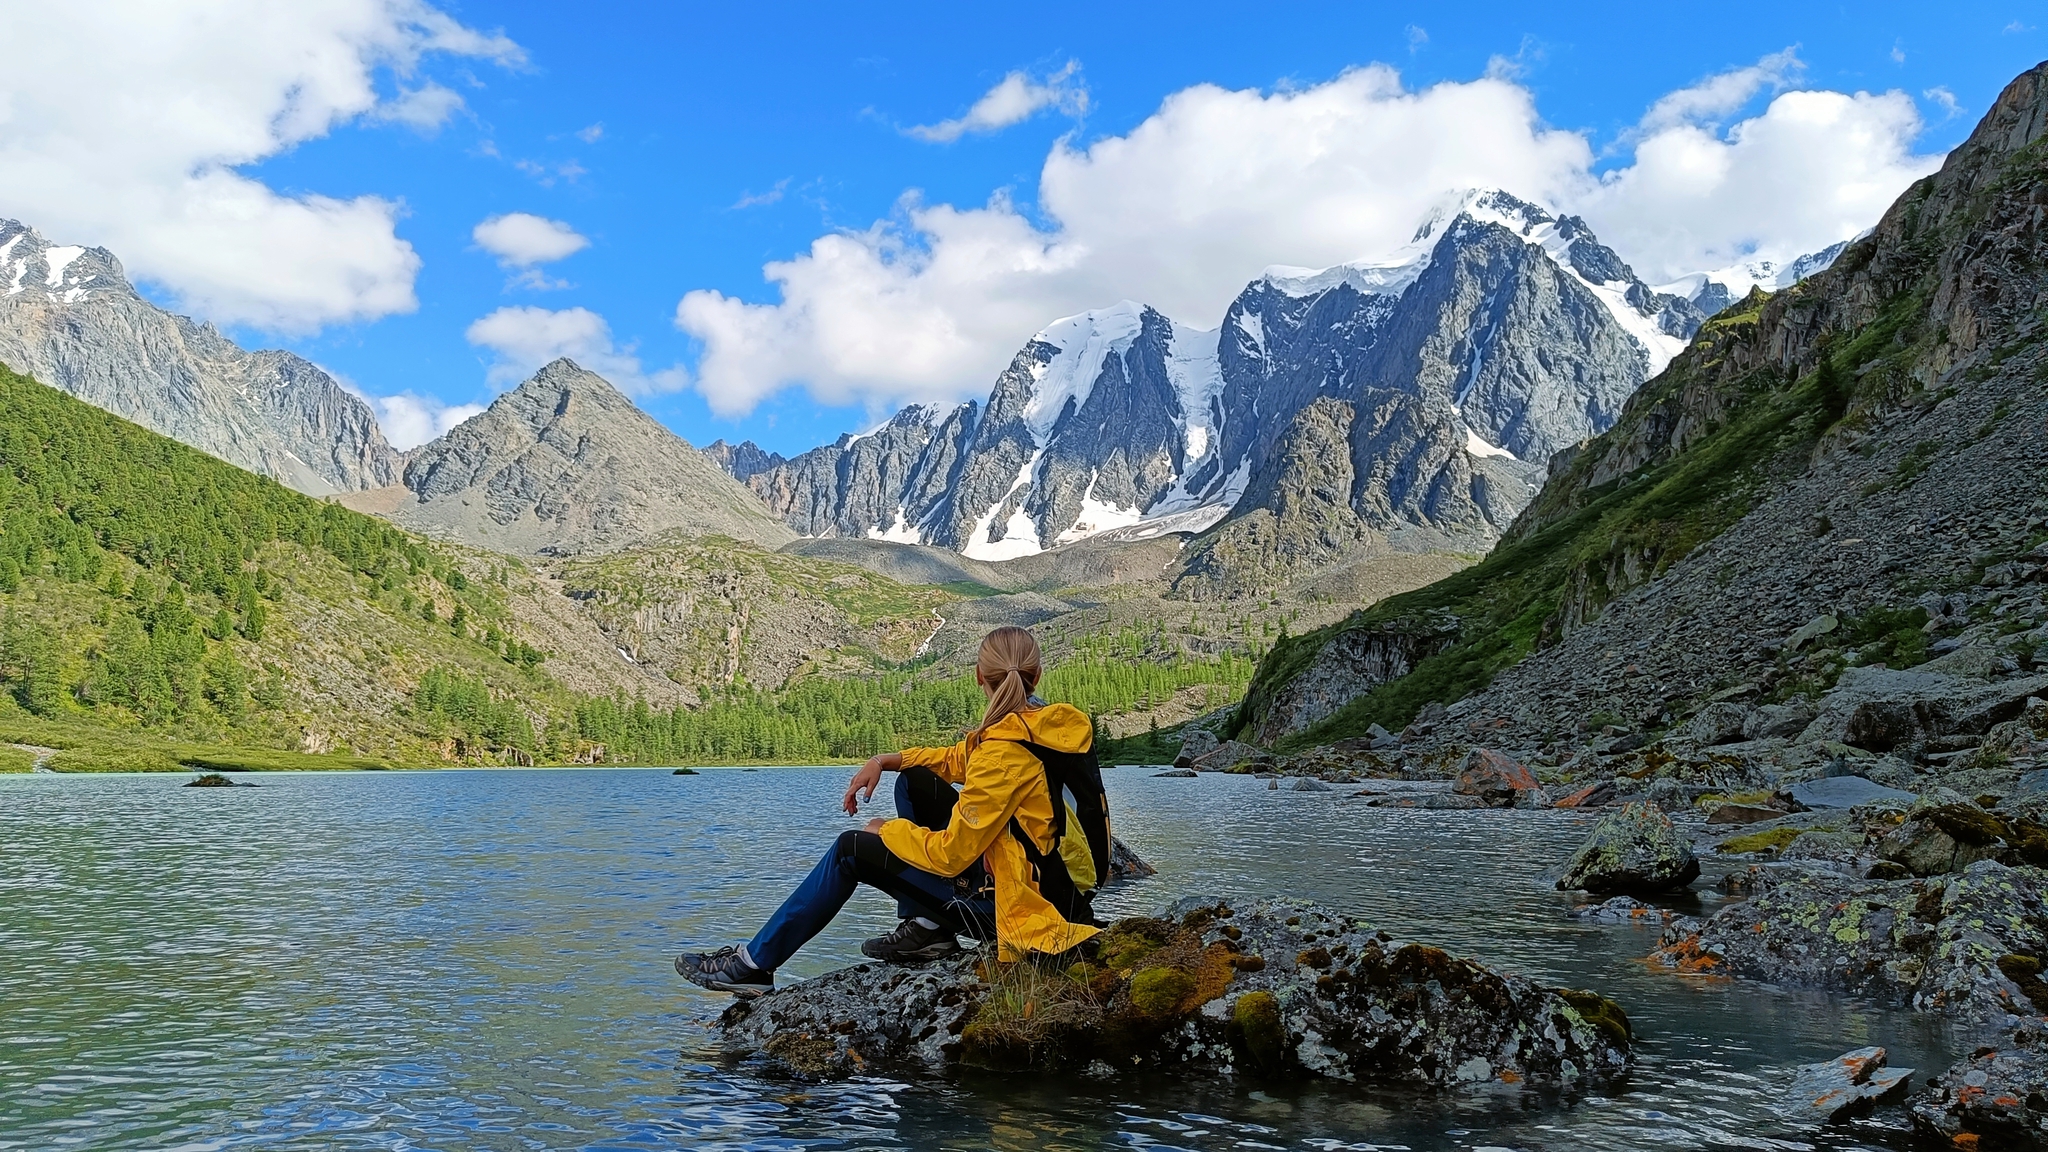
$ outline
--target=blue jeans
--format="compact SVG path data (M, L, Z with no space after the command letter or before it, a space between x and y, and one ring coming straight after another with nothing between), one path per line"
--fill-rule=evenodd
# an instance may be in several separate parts
M952 931L986 939L994 937L994 900L967 895L953 879L926 872L892 854L877 834L852 830L842 833L812 871L747 945L748 956L757 968L773 971L827 926L848 901L859 884L865 883L896 898L900 918L923 916ZM894 792L898 815L937 831L946 827L957 792L926 769L912 768L899 773ZM978 862L966 876L978 878ZM971 882L968 886L978 890L984 886Z

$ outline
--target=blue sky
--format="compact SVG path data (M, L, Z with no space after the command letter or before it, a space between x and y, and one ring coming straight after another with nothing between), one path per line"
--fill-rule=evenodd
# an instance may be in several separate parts
M2009 78L2048 55L2039 8L2024 4L1692 5L907 5L863 13L825 6L308 0L306 17L238 18L236 0L220 0L217 24L137 41L135 99L196 91L220 130L164 143L187 125L109 141L105 151L159 152L146 170L78 164L0 202L56 240L112 246L158 300L219 319L243 344L298 350L374 397L411 394L392 419L490 400L545 350L598 348L647 409L694 443L745 438L791 453L869 424L900 402L984 394L994 372L1045 321L1130 294L1196 326L1213 326L1230 291L1268 264L1337 263L1410 228L1428 181L1471 172L1493 150L1522 191L1582 212L1646 276L1804 244L1879 206L1967 132ZM279 219L260 245L226 227L184 240L193 212L153 227L149 207L90 189L153 178L189 197L242 197ZM113 73L123 61L106 43L131 4L102 0L71 16L0 16L0 32ZM563 258L507 267L472 236L478 223L511 212L558 221L588 243ZM62 143L115 129L17 92L15 128L0 124L0 152L65 154ZM1690 201L1639 156L1647 141L1731 166L1728 190ZM1037 113L990 131L908 131L958 118L1009 75ZM275 58L283 45L324 60L311 83L284 66L229 84L241 51ZM1840 148L1802 171L1762 150L1775 123L1780 157L1818 154L1800 131ZM839 252L801 262L785 287L762 272L835 236ZM1889 102L1774 103L1802 91L1900 95ZM1261 148L1350 151L1297 172ZM1069 158L1060 200L1039 183L1056 148ZM1060 266L991 277L981 265L1029 258ZM1810 193L1837 205L1834 214L1776 215ZM1481 158L1429 159L1468 136ZM1642 163L1629 192L1600 188ZM699 292L687 331L677 305ZM1409 97L1447 84L1427 109ZM1496 120L1509 143L1485 144Z

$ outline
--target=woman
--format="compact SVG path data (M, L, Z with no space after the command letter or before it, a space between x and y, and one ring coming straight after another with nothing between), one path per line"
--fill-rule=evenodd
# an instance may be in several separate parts
M997 940L999 960L1065 952L1098 933L1072 890L1093 886L1094 863L1072 847L1086 842L1066 819L1057 819L1043 756L1081 755L1092 748L1092 722L1068 704L1044 704L1032 695L1042 673L1040 648L1027 629L1003 626L984 637L975 675L989 702L981 724L951 748L915 748L872 758L855 774L842 801L848 815L873 795L885 771L899 771L897 820L871 819L863 830L843 832L806 879L747 945L678 956L677 973L705 988L751 998L772 989L775 970L828 924L862 882L897 897L903 921L893 933L863 943L865 955L894 962L937 958L956 950L956 932ZM1042 866L1056 862L1072 877L1049 874Z

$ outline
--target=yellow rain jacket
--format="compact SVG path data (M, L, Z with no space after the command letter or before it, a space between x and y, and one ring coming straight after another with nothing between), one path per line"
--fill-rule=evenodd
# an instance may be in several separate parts
M970 753L967 742L944 748L910 748L901 753L903 767L925 767L962 790L946 830L932 831L901 817L885 822L880 833L889 851L919 869L948 878L962 873L978 858L985 860L993 880L999 960L1014 961L1031 952L1057 954L1098 934L1094 926L1069 924L1039 892L1022 845L1007 830L1013 817L1042 853L1052 851L1053 805L1041 763L1016 741L1027 741L1064 752L1086 752L1092 745L1092 725L1087 715L1069 705L1055 703L1002 718ZM1071 822L1064 843L1086 840Z

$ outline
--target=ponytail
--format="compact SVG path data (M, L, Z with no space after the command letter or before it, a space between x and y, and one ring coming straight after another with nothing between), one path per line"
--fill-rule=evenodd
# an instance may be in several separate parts
M1004 626L991 631L981 643L976 666L976 680L991 692L989 704L980 724L969 736L970 746L978 745L988 729L1012 714L1025 710L1041 676L1041 650L1036 640L1028 630L1015 626Z

